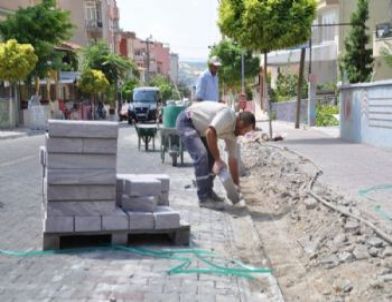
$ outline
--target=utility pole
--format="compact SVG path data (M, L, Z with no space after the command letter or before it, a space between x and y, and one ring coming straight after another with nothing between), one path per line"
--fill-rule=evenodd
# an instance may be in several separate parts
M146 56L147 60L146 65L147 69L146 76L146 83L149 84L150 78L150 42L152 38L151 34L146 40L145 42L146 44L146 48L147 52Z

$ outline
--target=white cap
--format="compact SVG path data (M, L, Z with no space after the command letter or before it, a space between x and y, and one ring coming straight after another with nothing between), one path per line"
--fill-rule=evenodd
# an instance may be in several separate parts
M220 60L217 56L213 56L208 60L208 64L211 65L218 67L222 65Z

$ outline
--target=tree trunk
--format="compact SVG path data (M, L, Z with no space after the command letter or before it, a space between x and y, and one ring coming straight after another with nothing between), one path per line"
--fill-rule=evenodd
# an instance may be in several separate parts
M303 78L304 72L305 56L306 52L306 48L302 48L301 50L300 63L299 77L298 79L297 98L296 115L295 128L299 129L300 125L301 105L302 92Z
M39 93L40 85L40 81L38 76L35 76L34 81L35 79L35 95L37 95L38 97Z
M269 133L271 140L273 136L272 121L272 117L271 104L269 96L268 74L267 68L268 66L268 52L264 52L264 86L263 109L268 111L269 127Z

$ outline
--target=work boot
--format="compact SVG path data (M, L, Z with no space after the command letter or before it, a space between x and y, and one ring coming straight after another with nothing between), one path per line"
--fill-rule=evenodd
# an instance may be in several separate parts
M222 197L221 197L218 195L212 190L210 194L210 197L213 201L218 202L222 202L226 199Z
M225 203L222 201L216 201L209 197L204 199L199 200L199 206L205 208L207 208L219 211L223 211L225 208Z

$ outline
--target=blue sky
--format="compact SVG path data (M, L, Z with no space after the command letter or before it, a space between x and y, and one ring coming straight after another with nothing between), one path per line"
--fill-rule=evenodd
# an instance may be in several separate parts
M138 37L145 39L151 34L153 39L169 44L172 51L178 53L181 61L188 60L193 60L202 61L207 59L208 53L208 46L219 41L220 37L219 29L216 24L218 0L117 0L117 4L120 10L120 27L124 30L135 31Z

